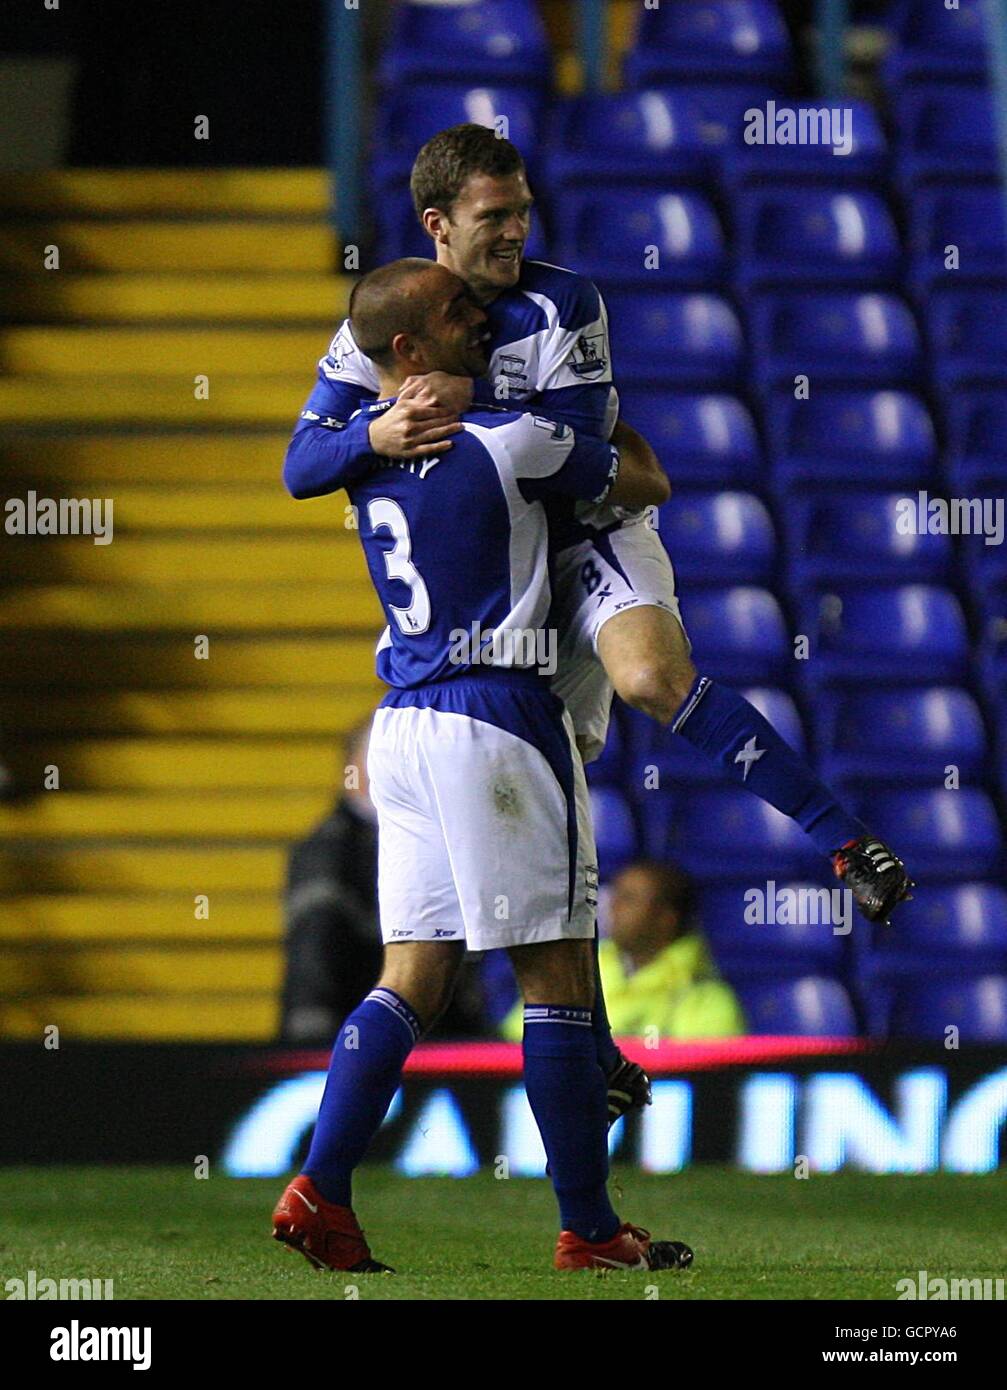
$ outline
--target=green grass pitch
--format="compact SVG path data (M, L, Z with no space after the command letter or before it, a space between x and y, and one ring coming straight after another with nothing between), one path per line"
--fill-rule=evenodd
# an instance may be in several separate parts
M682 1274L557 1274L550 1268L557 1216L546 1180L495 1180L490 1172L467 1179L407 1179L379 1166L362 1169L356 1184L356 1205L376 1257L397 1267L396 1276L324 1275L269 1238L270 1213L283 1181L197 1179L180 1168L53 1168L0 1169L0 1283L11 1278L114 1278L116 1299L342 1299L356 1295L363 1299L643 1299L656 1283L660 1299L895 1299L895 1282L924 1268L931 1277L1004 1277L1002 1216L1007 1198L1007 1172L981 1176L876 1176L856 1174L760 1177L722 1168L695 1168L668 1178L615 1168L611 1190L620 1214L662 1236L684 1239L697 1251L694 1268Z

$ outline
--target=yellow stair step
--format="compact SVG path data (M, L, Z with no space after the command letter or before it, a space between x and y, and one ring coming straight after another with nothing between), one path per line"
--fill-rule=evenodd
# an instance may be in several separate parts
M215 941L246 940L279 941L282 931L282 906L274 896L261 893L216 893L209 900L209 916L196 918L195 895L95 895L39 894L0 898L0 942L152 941L186 941L205 945L208 939Z
M290 840L304 834L326 811L329 800L319 793L293 790L215 792L210 790L142 793L97 791L87 792L64 789L44 791L23 805L0 805L0 840L60 837L67 839L158 839L232 838L244 840Z
M280 483L278 467L270 486L248 485L236 481L230 486L181 487L176 485L146 486L120 485L114 491L114 521L118 541L124 532L186 530L190 531L299 532L310 530L328 533L330 545L345 537L356 538L358 532L346 523L353 520L347 496L335 493L332 504L311 506L292 500ZM103 495L92 491L85 496Z
M13 849L0 845L0 894L168 892L211 895L217 892L280 892L286 876L287 849L264 845L164 846L160 845L40 847L27 843Z
M58 394L59 418L74 424L141 423L148 428L156 422L203 426L231 422L293 425L312 386L312 373L310 367L297 376L245 376L216 373L210 376L208 398L195 399L195 377L108 376L97 379L68 379L61 382ZM57 405L51 380L41 376L0 377L0 423L15 424L50 423Z
M290 420L283 429L251 433L231 429L215 433L182 431L154 433L74 433L68 428L56 434L41 431L30 434L9 434L3 442L8 479L19 477L26 481L19 494L9 483L6 494L25 496L29 485L41 493L50 481L74 482L74 491L62 495L105 496L93 486L98 481L171 485L233 483L270 485L283 493L281 477L282 462L295 420ZM314 510L296 506L294 512Z
M280 989L283 965L277 944L226 945L221 947L139 947L95 945L47 946L41 949L7 947L0 955L0 994L10 997L51 994L55 988L68 994L89 993L96 997L106 994L148 992L160 995L207 995L206 1006L211 1008L213 993L245 994Z
M135 375L161 378L175 376L190 382L196 373L276 376L286 373L303 375L305 396L310 388L318 359L326 353L332 332L269 326L254 328L150 328L28 326L0 329L0 367L8 374L59 376L61 401L63 383L69 379Z
M56 246L59 251L59 273L88 271L139 272L187 271L260 272L293 271L327 273L335 266L336 243L332 230L323 222L298 223L285 220L240 221L147 219L88 221L78 220L28 221L4 226L0 242L0 271L36 271L44 268L45 247Z
M44 1029L53 1022L59 1026L62 1037L90 1040L130 1039L139 1041L234 1042L268 1042L276 1037L279 1024L279 1003L274 992L253 996L151 996L147 995L91 996L52 995L19 1002L0 1001L0 1035L17 1040L42 1039Z
M339 739L166 739L108 738L83 741L40 741L17 746L18 767L23 770L23 785L43 789L45 767L58 767L61 789L167 790L173 788L226 790L284 788L333 794L344 784L343 741Z
M105 545L95 535L24 537L16 548L7 542L6 580L45 581L57 575L65 583L163 586L165 592L183 591L190 586L287 584L329 586L329 602L332 607L346 607L340 592L344 584L350 592L369 582L367 566L357 532L343 528L348 500L345 494L298 503L288 499L290 512L314 513L334 523L334 533L283 536L258 535L250 525L248 535L183 534L170 536L120 532L116 507L112 511L113 539ZM92 512L92 524L108 525L108 509L104 504L100 513ZM240 500L233 505L240 516Z
M19 638L9 634L0 640L0 689L9 684L23 689L29 670L46 686L95 691L90 699L106 699L118 689L161 689L245 687L325 688L330 699L340 699L346 687L365 685L374 680L374 641L372 637L262 638L210 637L208 659L195 659L192 637L154 632L122 642L109 640L106 634L26 632ZM275 698L287 698L283 690Z
M119 691L97 694L83 702L78 694L5 692L2 701L6 727L18 730L19 737L28 738L41 732L114 734L119 733L193 735L210 734L234 736L248 734L341 736L372 712L385 689L375 681L371 686L322 691L274 690L138 691Z
M362 631L378 636L385 625L378 601L369 584L344 582L339 584L229 585L202 589L199 585L130 587L74 585L25 587L0 592L0 625L12 628L81 628L110 631L169 628L195 633L272 630L303 631L315 628Z
M346 313L352 280L345 276L303 272L247 273L204 272L87 274L40 271L37 275L0 278L0 317L20 321L162 322L183 321L217 324L224 322L262 322L310 325L321 337L330 336Z
M213 215L241 216L260 215L285 217L324 216L327 210L330 186L327 171L316 167L272 169L92 169L76 168L24 173L4 172L0 177L0 205L9 213L110 216L164 214L172 216Z

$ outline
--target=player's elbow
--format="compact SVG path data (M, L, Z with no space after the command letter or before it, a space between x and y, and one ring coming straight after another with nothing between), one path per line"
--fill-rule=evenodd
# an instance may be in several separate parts
M290 496L296 500L304 500L313 495L303 469L298 461L296 446L292 443L288 448L284 460L282 472L283 483Z
M652 495L647 498L645 505L662 506L670 499L671 493L670 481L662 469L658 468L652 472L648 480L648 485L652 490Z

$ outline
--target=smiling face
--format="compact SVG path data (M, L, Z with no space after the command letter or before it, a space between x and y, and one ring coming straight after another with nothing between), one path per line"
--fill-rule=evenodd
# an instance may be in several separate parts
M435 242L438 263L445 266L466 281L479 303L490 303L500 292L517 284L525 247L529 235L532 198L524 172L518 171L502 176L477 173L468 178L449 210L425 209L423 216L424 226Z
M440 371L455 375L477 377L484 374L489 365L487 317L463 280L440 265L430 264L429 268L417 277L406 291L415 301L420 327L397 334L393 342L403 375Z

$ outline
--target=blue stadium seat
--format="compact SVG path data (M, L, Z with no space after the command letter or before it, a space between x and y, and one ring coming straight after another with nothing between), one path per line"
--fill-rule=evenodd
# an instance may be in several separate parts
M792 390L796 376L808 375L815 384L908 386L919 380L922 372L921 340L914 316L904 300L895 295L855 291L822 292L804 291L754 296L748 307L754 378L763 389L784 384Z
M808 400L797 400L791 392L775 392L767 399L766 422L774 489L785 496L797 487L806 491L833 488L925 487L935 480L937 455L934 426L926 407L919 398L901 391L812 390Z
M705 583L765 585L771 581L776 561L776 539L771 517L765 505L753 494L741 492L686 492L675 490L670 501L658 511L660 536L674 561L677 576L687 589L692 585Z
M989 772L989 750L985 725L978 705L968 692L958 687L932 686L922 688L849 690L833 694L823 692L815 706L816 738L824 753L820 763L821 776L830 783L864 780L906 784L943 785L948 765L957 766L962 783L985 781Z
M875 832L896 848L912 877L921 884L932 881L945 882L1000 878L1003 868L1003 837L994 805L986 791L964 786L956 790L938 789L866 790L859 800L859 813Z
M589 790L598 856L599 870L602 879L609 879L639 854L639 843L636 826L631 808L622 792L610 787L594 785Z
M503 82L545 89L550 79L552 62L546 31L534 0L477 0L473 4L445 6L401 4L393 9L389 37L379 68L380 81L387 90L421 81L442 79L448 58L454 79L495 85Z
M890 1034L894 1037L945 1043L949 1026L957 1026L959 1046L969 1046L1007 1042L1007 976L988 975L971 981L921 982L904 986L897 991L892 1010Z
M763 884L757 888L744 884L706 889L701 895L701 924L722 973L732 981L795 978L811 973L820 977L842 978L848 962L844 936L831 930L835 922L831 887L824 889L818 883L806 882ZM777 921L771 919L799 915L801 921Z
M1007 274L1007 210L1002 192L995 181L972 184L925 186L915 191L909 207L910 284L922 301L928 292L952 278L956 284L1003 280ZM947 247L957 247L957 265L949 270Z
M961 391L956 389L949 394L946 410L947 428L946 466L952 495L964 496L981 495L1007 485L1007 390L999 389Z
M950 536L913 533L908 524L916 525L916 503L907 511L903 494L880 494L858 491L800 498L784 509L787 550L787 572L791 589L796 591L860 580L864 583L947 583L951 576L953 551Z
M805 185L812 182L843 183L881 182L886 175L889 161L888 143L874 107L861 100L845 98L839 103L778 101L757 103L748 110L761 110L762 120L746 115L743 141L725 144L722 162L723 180L727 187L738 190L767 181L799 180ZM793 136L781 124L781 107L795 123ZM831 110L843 113L837 126ZM848 152L837 154L833 141Z
M968 659L968 638L963 612L956 596L948 589L926 585L878 586L854 585L806 598L799 615L800 631L810 637L810 659L799 663L801 681L813 691L832 685L888 684L892 685L959 684L966 678Z
M628 758L625 711L618 699L614 700L604 748L599 757L587 766L587 777L591 785L623 787L628 775Z
M682 600L684 624L693 644L693 660L698 670L712 677L736 685L784 685L793 667L792 650L784 617L776 598L767 589L739 586L726 589L699 589Z
M727 788L698 788L678 803L667 854L696 878L755 883L811 878L822 871L823 858L796 823L748 791L736 786Z
M853 1005L844 986L834 979L807 976L801 979L770 984L742 984L738 992L748 1023L750 1033L759 1035L853 1037L858 1035L859 1029Z
M736 282L744 292L780 285L887 287L900 271L900 248L897 230L887 203L874 191L813 186L797 188L782 186L741 192L734 201L737 257Z
M986 383L1007 384L1007 288L983 287L937 290L929 298L928 324L934 376L941 389L957 390L964 386Z
M896 43L884 62L883 71L886 84L896 88L907 82L938 78L966 78L983 80L987 73L988 60L981 0L958 0L957 8L949 9L944 4L922 4L917 0L899 0L890 27Z
M1007 616L990 616L983 625L981 641L978 653L978 667L983 690L986 696L999 710L1001 714L1007 714ZM1007 726L1007 720L1001 720L998 726L1001 730Z
M628 85L643 87L666 81L736 81L786 84L793 74L793 58L788 34L774 0L696 0L687 4L673 3L654 9L640 9L640 20L634 44L625 61L625 78Z
M698 192L631 189L614 198L610 191L575 191L556 198L556 259L603 285L656 290L664 286L685 287L715 286L722 276L726 258L725 240L718 217L710 201Z
M920 185L939 181L957 183L965 179L991 178L997 175L998 159L994 110L990 94L981 88L964 85L946 85L906 90L895 101L895 111L898 134L895 163L898 179L907 195Z
M952 499L952 504L969 508L962 520L960 547L964 563L964 571L969 591L981 600L1007 587L1007 537L1004 533L1005 515L1007 511L1007 479L986 495ZM993 612L1005 612L1005 603L994 601Z
M557 200L576 188L608 188L611 184L655 184L663 188L684 182L709 182L715 177L726 131L722 126L705 118L704 109L685 92L650 90L639 92L595 94L558 103L550 115L551 138L546 161L550 189ZM606 206L610 212L617 200L610 197Z
M679 394L638 388L624 377L620 364L620 414L648 440L676 485L711 487L722 486L743 489L764 485L764 462L754 421L747 407L734 397L708 394Z
M900 907L892 929L878 928L867 966L874 978L974 975L989 973L1007 974L1007 888L981 881L944 886L932 886Z
M394 90L377 104L375 132L369 178L376 197L395 196L403 189L408 200L408 182L413 162L420 148L439 131L458 124L469 122L493 128L496 120L506 117L509 137L521 151L529 168L529 178L534 183L537 170L536 153L539 142L536 130L540 115L540 101L521 88L476 86L441 81L408 86Z
M724 297L708 293L619 291L605 295L610 317L613 354L621 380L630 379L637 385L708 387L715 389L730 389L739 382L743 374L745 357L743 332L736 313Z

